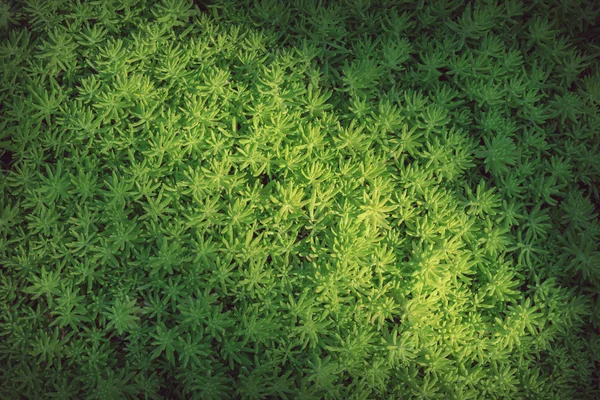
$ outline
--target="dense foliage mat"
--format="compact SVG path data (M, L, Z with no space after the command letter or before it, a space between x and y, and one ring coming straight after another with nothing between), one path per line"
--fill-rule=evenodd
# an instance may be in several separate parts
M597 3L573 0L468 2L445 0L431 2L350 0L337 2L277 1L100 0L0 0L0 398L183 398L482 399L591 399L600 396L599 212L600 196L600 51Z

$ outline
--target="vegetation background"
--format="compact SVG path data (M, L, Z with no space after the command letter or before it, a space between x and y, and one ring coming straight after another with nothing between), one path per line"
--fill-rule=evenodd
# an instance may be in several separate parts
M572 0L524 1L298 1L0 0L0 398L173 399L274 398L389 399L596 399L600 397L600 223L600 76L599 9L597 2Z

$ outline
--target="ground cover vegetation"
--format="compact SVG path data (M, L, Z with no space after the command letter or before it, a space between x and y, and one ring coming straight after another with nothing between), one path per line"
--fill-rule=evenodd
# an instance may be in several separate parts
M600 251L600 138L599 8L591 1L326 1L50 0L0 1L0 392L2 398L380 399L591 399L600 397Z

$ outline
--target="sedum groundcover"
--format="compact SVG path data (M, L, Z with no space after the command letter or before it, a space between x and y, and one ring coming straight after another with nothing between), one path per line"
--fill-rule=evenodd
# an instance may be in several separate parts
M600 394L600 251L599 196L600 180L600 30L595 26L600 10L593 1L553 0L540 2L504 1L308 1L67 0L0 1L0 398L144 399L597 399Z

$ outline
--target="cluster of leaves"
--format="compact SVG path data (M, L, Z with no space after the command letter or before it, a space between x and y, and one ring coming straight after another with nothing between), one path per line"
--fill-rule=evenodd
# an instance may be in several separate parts
M20 2L0 1L0 154L0 397L99 398L355 398L596 398L600 393L600 227L598 216L600 201L600 81L597 43L586 39L600 13L593 2L560 0L529 4L517 0L474 2L438 0L425 5L421 2L350 0L329 3L312 0L215 1L204 7L187 0L27 0Z

